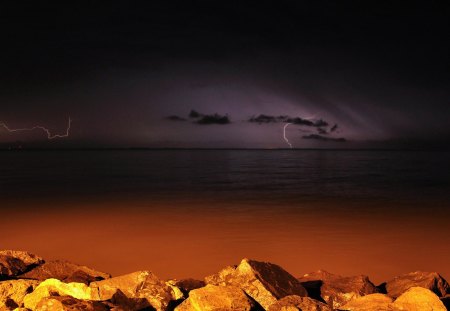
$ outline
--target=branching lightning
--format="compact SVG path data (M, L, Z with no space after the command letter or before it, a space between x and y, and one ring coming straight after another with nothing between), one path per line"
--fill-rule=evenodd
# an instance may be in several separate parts
M0 126L4 128L7 131L11 133L25 131L31 131L39 129L40 130L44 131L47 135L48 140L52 140L58 138L65 138L69 136L71 127L72 120L69 116L68 123L66 130L64 134L52 134L49 129L43 126L39 125L34 126L29 128L19 128L15 129L8 127L5 123L0 121Z
M290 147L292 149L293 147L291 143L289 141L286 136L286 128L291 124L293 123L286 123L283 128L283 137L286 142Z

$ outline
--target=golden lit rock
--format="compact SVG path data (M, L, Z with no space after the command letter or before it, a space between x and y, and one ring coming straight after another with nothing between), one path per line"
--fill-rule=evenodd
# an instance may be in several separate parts
M11 310L22 305L24 297L28 294L32 292L33 290L39 283L38 281L28 280L9 280L0 282L0 310Z
M388 296L384 294L376 293L375 294L371 294L361 297L355 299L349 302L343 306L339 308L340 310L357 311L385 311L394 310L392 304L393 300Z
M394 301L393 305L397 310L418 311L447 311L447 310L443 303L436 294L429 290L421 287L413 287L409 289Z
M147 307L152 307L158 310L166 310L171 301L179 299L179 293L174 291L171 286L169 286L152 273L148 271L139 271L133 273L108 279L101 281L91 283L90 287L98 291L101 300L107 300L112 298L118 290L128 299L128 303L135 299L142 306L142 299L147 302Z
M252 307L252 303L242 290L233 286L222 286L208 285L204 287L197 289L191 291L188 299L174 309L177 311L225 311L229 310L244 311L250 311Z
M313 299L309 297L302 297L295 295L291 295L283 298L279 300L268 308L268 311L327 311L331 311L331 308L327 305L323 303Z
M49 261L19 276L21 278L40 280L42 281L50 278L54 278L62 281L67 283L74 282L89 284L90 282L97 281L110 278L111 276L109 274L97 271L85 266L78 265L62 260L55 260L53 261Z
M24 251L6 250L2 250L0 253L0 278L7 278L14 277L27 271L34 267L43 263L43 259L33 254Z
M346 304L350 301L366 295L377 293L379 291L366 275L353 276L347 277L333 274L322 270L320 270L315 272L306 274L302 277L298 279L304 287L308 290L309 296L317 299L321 298L331 306L336 309Z
M39 302L34 310L37 311L77 311L81 310L86 311L107 311L111 309L102 303L97 301L80 300L69 296L54 296L44 298Z
M398 276L384 284L387 294L391 297L396 298L398 297L412 287L421 287L426 288L430 290L440 297L444 297L448 293L450 293L450 287L448 283L442 276L435 272L429 272L417 271Z
M96 290L89 287L83 283L64 283L56 279L48 279L37 286L32 293L29 294L24 297L24 305L26 308L34 310L37 305L41 299L52 296L70 296L74 298L88 300L99 300L98 293Z

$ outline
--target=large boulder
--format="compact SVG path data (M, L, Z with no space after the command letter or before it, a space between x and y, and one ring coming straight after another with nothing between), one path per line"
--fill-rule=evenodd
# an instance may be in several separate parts
M308 274L306 274L298 280L307 288L308 292L316 292L320 294L320 297L314 297L312 298L322 299L332 307L336 309L354 299L367 295L377 293L378 291L377 287L370 281L368 277L363 275L346 277L332 274L322 270Z
M80 300L69 296L54 296L41 299L34 310L37 311L81 311L79 310L88 311L106 311L110 310L109 306L97 301Z
M101 281L91 283L90 287L98 291L100 300L107 300L112 299L115 294L115 300L122 301L126 301L127 305L131 306L136 301L136 310L143 307L151 307L157 310L166 310L172 301L179 299L178 293L177 293L167 284L152 273L148 271L139 271L133 273L108 279Z
M327 305L323 303L309 297L302 297L294 295L290 295L292 296L287 296L279 300L268 308L268 311L331 311L331 308Z
M372 294L360 297L352 300L343 306L339 308L339 310L358 311L389 311L393 310L392 303L393 299L386 295L379 293L375 293L377 294Z
M200 288L205 286L206 285L204 281L188 278L190 279L174 280L170 280L165 283L169 285L170 286L174 286L178 288L182 292L185 297L189 296L189 292L192 290Z
M307 296L307 292L298 280L278 265L266 262L259 262L254 260L244 259L236 268L228 267L215 275L205 278L206 284L217 285L234 286L242 289L245 293L256 301L266 310L279 299L291 295L297 295L303 297Z
M204 287L197 289L191 291L188 299L174 309L177 311L226 311L224 310L249 311L252 309L252 303L242 290L233 286L222 286L208 285Z
M412 287L422 287L430 290L440 297L444 297L448 293L450 293L449 289L450 289L449 285L445 279L436 272L427 272L417 271L398 276L382 285L384 285L386 292L390 297L394 298L398 297Z
M74 298L86 300L99 300L99 296L97 291L89 287L83 283L64 283L59 280L55 279L48 279L37 286L32 293L26 295L23 300L24 302L24 306L29 309L34 310L39 302L44 298L52 296L70 296Z
M19 307L23 304L23 300L26 295L32 292L34 288L38 285L39 281L27 280L9 280L0 282L0 310L12 310Z
M444 305L437 295L431 291L425 288L421 287L411 287L404 293L395 300L393 304L394 310L422 311L448 311Z
M54 278L63 281L67 283L74 282L89 284L90 282L97 281L110 278L111 276L109 274L97 271L87 267L74 264L67 261L57 260L47 262L19 276L20 278L40 280L42 281L50 278Z
M23 273L43 263L43 259L33 254L23 251L6 250L2 250L0 253L0 279L6 279L14 277Z

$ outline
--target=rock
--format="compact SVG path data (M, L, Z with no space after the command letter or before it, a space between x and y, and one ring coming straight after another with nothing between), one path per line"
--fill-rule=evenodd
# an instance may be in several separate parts
M101 300L106 300L110 299L120 290L117 299L124 301L124 297L128 298L127 303L130 304L134 301L139 307L146 303L145 307L152 307L158 310L166 310L171 302L177 300L177 295L171 287L166 284L152 273L148 271L140 271L133 273L96 282L91 282L90 287L94 289L98 289L99 296Z
M446 296L441 298L441 300L446 308L448 309L446 310L450 310L450 294Z
M185 297L188 297L190 291L196 289L203 287L206 285L204 281L192 279L184 279L182 280L170 280L166 282L166 284L168 283L172 285L170 286L175 286L180 289L183 293Z
M354 299L367 295L376 293L379 291L371 281L367 278L369 277L363 275L347 277L332 274L322 270L308 274L306 274L298 280L305 286L309 286L308 291L314 291L313 285L317 286L316 291L320 291L320 297L331 306L336 309Z
M14 277L27 271L43 263L43 259L33 254L24 251L4 250L0 252L0 279L5 279L9 278Z
M81 310L88 311L107 311L111 309L101 302L95 301L80 300L69 296L54 296L44 298L39 302L34 310L37 311L77 311Z
M215 275L205 278L205 282L212 285L233 286L240 288L248 295L261 305L266 311L270 305L274 304L277 300L290 295L297 295L302 297L307 296L307 292L298 280L278 265L266 262L260 262L247 259L243 259L239 265L235 269L232 267L228 267Z
M339 310L360 311L388 311L393 310L392 303L393 299L384 294L376 293L354 299L349 302L343 306L339 308Z
M331 308L325 304L309 297L302 297L294 295L290 295L292 296L287 296L279 300L268 308L268 311L310 311L331 311Z
M21 306L23 302L24 297L28 294L32 292L34 288L38 285L39 281L27 280L9 280L0 282L0 310L11 310Z
M205 284L218 285L226 286L226 285L230 283L236 271L237 266L228 266L223 269L217 273L213 275L205 277Z
M411 287L394 301L393 305L396 310L421 311L445 311L447 310L442 302L437 295L430 290L425 288L419 287Z
M250 300L241 289L233 286L224 286L206 285L205 287L192 290L188 299L174 309L177 311L224 311L228 310L245 311L250 311L252 308L252 304Z
M34 310L41 299L52 296L70 296L74 298L88 300L99 300L99 296L97 291L89 287L83 283L64 283L59 280L55 279L48 279L41 283L36 287L32 293L28 294L24 297L24 305L26 308Z
M94 270L85 266L76 265L67 261L56 260L47 262L19 276L21 278L40 280L45 280L50 278L54 278L63 281L67 283L74 282L89 284L90 282L97 281L110 278L111 276L108 274Z
M410 273L404 274L396 277L385 284L385 288L388 295L393 298L397 298L398 297L412 287L421 287L426 288L430 290L440 297L444 296L448 293L450 293L449 289L450 289L449 285L445 279L436 272L425 272L417 271Z

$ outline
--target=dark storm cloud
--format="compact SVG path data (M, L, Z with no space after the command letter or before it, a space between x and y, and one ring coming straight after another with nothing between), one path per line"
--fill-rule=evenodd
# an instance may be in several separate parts
M200 113L195 110L191 110L189 114L189 118L199 118L204 116L204 115Z
M172 115L165 118L166 119L172 121L186 121L186 119L176 115Z
M286 118L287 119L289 118L286 116L273 116L262 114L261 114L257 116L252 116L252 117L248 119L248 122L261 124L264 123L274 123L285 122Z
M315 134L312 134L308 135L302 136L303 139L317 140L322 141L327 141L340 142L344 142L348 141L346 139L342 137L338 138L326 137L321 135Z
M274 116L261 114L255 117L256 116L254 116L248 119L248 122L261 124L264 123L278 123L282 122L286 123L290 123L298 125L316 127L324 127L328 126L328 122L325 121L321 119L317 120L311 120L298 117L282 116L284 115L278 116Z
M220 115L216 113L215 114L207 115L202 115L195 123L202 125L206 125L217 124L223 125L230 124L231 122L228 116L229 115Z
M323 135L328 135L329 133L326 129L319 127L317 129L318 134ZM331 133L331 130L330 131Z

